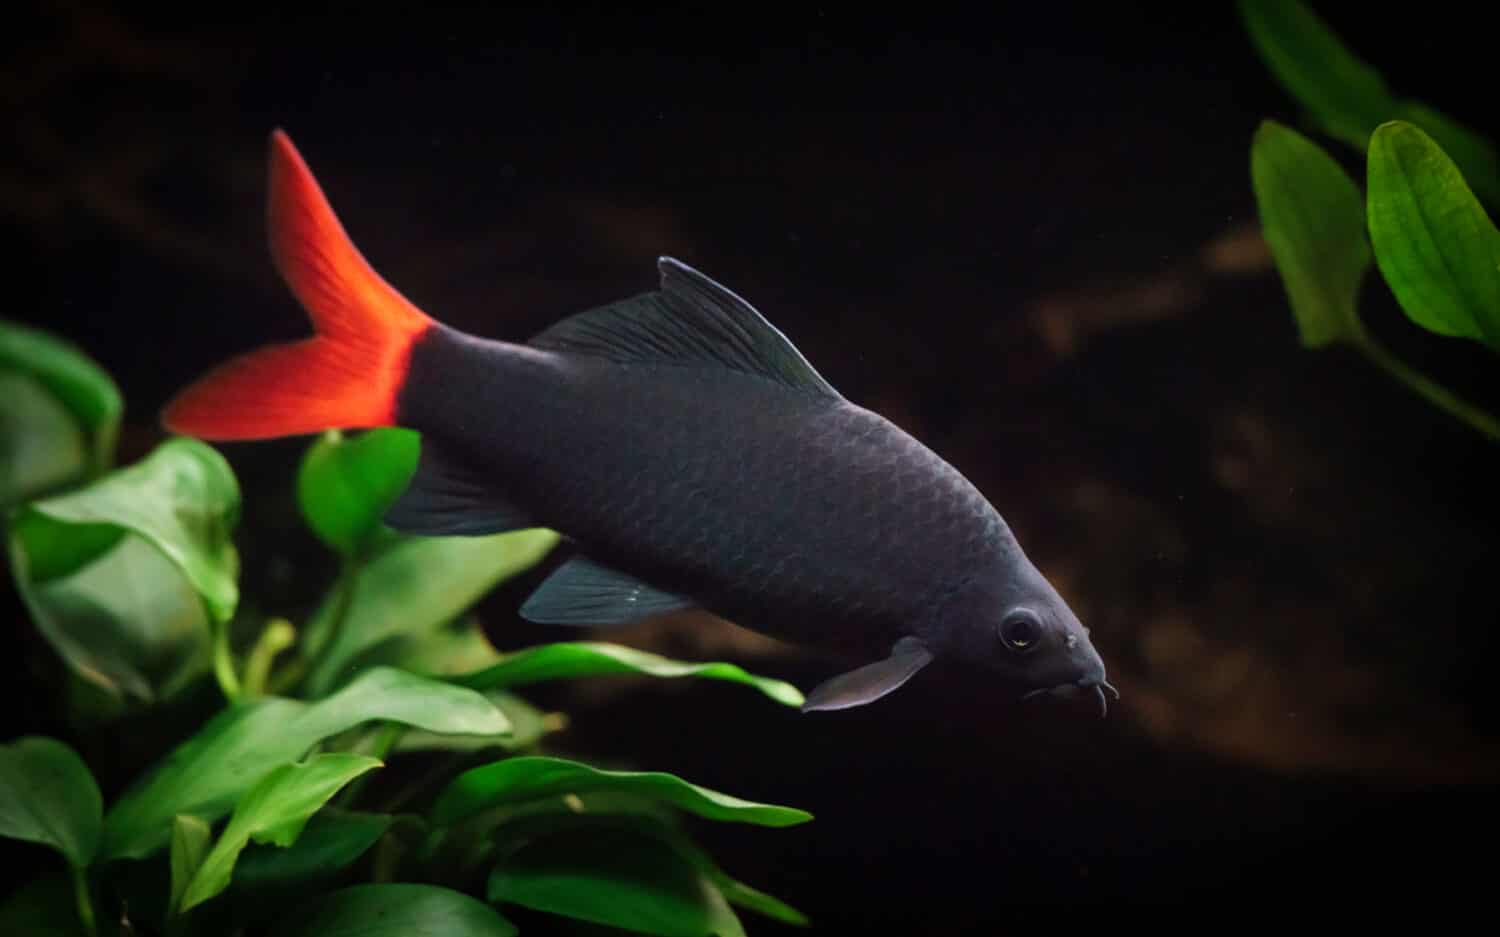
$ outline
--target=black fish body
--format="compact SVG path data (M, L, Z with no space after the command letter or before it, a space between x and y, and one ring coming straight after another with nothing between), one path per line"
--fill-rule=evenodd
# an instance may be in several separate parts
M792 642L866 655L886 652L902 635L926 631L931 618L963 583L1007 549L1010 537L1000 516L968 481L934 453L879 415L844 400L792 388L764 376L727 369L636 363L480 341L441 328L430 331L413 349L410 378L399 400L399 421L491 474L495 486L544 526L568 533L592 559L695 602L729 620Z
M439 324L406 300L364 263L289 139L273 134L269 215L273 258L318 328L311 340L259 350L224 364L178 396L164 414L168 428L208 439L258 439L339 427L410 426L423 434L417 473L386 519L395 528L422 535L476 535L540 525L559 531L579 549L521 608L535 622L609 626L692 605L789 642L835 650L867 664L815 688L805 708L835 709L868 703L894 690L937 656L972 663L1033 693L1091 688L1103 705L1104 668L1073 612L1029 560L991 503L952 466L890 421L845 399L748 303L701 273L667 257L659 260L660 289L575 315L522 344L473 337Z

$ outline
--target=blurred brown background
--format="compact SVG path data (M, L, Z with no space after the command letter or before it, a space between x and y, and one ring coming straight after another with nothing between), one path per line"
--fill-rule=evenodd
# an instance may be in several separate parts
M816 822L790 831L702 829L729 870L808 911L821 933L990 931L1034 904L1313 899L1342 906L1425 901L1435 887L1461 905L1493 863L1463 858L1500 831L1491 796L1500 773L1500 710L1492 700L1499 450L1343 351L1304 352L1257 230L1248 174L1249 137L1262 116L1296 122L1294 105L1264 72L1228 6L1158 14L1072 3L892 15L808 7L795 17L736 7L706 13L378 11L358 5L228 8L187 20L177 7L20 2L0 43L0 216L10 237L6 316L52 328L83 346L120 381L128 405L122 460L157 442L156 410L175 389L224 356L306 330L263 247L263 146L273 126L291 133L366 256L419 305L458 328L518 340L571 312L652 287L657 254L681 256L749 298L850 398L883 412L939 450L986 491L1089 626L1125 698L1102 723L1081 709L1017 706L1010 695L935 668L869 709L803 718L727 686L600 683L544 691L545 702L574 714L561 750L679 773L714 788L813 810ZM288 488L302 441L223 447L245 484L245 590L293 616L313 601L332 564L300 529ZM1330 10L1331 24L1396 86L1495 136L1494 112L1476 85L1484 39L1405 20L1364 21ZM616 635L620 640L680 655L728 658L810 688L835 665L715 622L685 616ZM1365 288L1366 319L1404 358L1499 409L1495 362L1481 348L1419 334L1373 277ZM574 635L522 624L513 611L542 571L486 599L480 611L500 647ZM47 729L45 694L14 664L30 703L7 735Z

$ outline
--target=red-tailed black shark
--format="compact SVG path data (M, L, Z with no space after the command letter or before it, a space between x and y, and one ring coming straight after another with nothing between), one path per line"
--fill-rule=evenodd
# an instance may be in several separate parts
M272 135L269 210L271 248L277 267L316 325L315 338L255 351L226 363L182 392L164 412L171 431L216 440L260 439L336 429L401 425L421 431L419 470L386 519L396 529L426 535L475 535L529 527L554 528L580 549L525 602L521 614L536 622L591 626L619 624L690 605L790 642L831 649L864 664L815 688L804 709L838 709L870 703L900 686L935 657L982 665L1013 690L1068 695L1091 689L1104 708L1105 669L1076 615L1028 559L999 513L957 470L888 420L845 399L750 304L702 274L668 257L659 260L660 289L569 317L522 345L480 338L442 326L411 304L366 264L288 138L279 131Z

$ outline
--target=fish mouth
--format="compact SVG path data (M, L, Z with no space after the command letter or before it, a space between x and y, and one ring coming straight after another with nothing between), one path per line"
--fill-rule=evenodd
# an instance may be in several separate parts
M1068 683L1032 690L1024 694L1020 699L1024 702L1043 696L1065 699L1077 698L1082 692L1092 690L1099 703L1101 719L1107 717L1108 705L1106 690L1117 702L1120 698L1119 691L1103 678L1084 678L1074 683Z

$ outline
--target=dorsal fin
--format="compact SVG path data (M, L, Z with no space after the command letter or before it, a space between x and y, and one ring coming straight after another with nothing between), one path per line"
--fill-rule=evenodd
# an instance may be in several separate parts
M624 362L667 362L715 366L765 376L793 388L835 398L841 396L807 361L792 343L743 299L705 275L670 257L661 257L658 262L662 289L571 316L534 337L530 342L534 347L597 356Z

